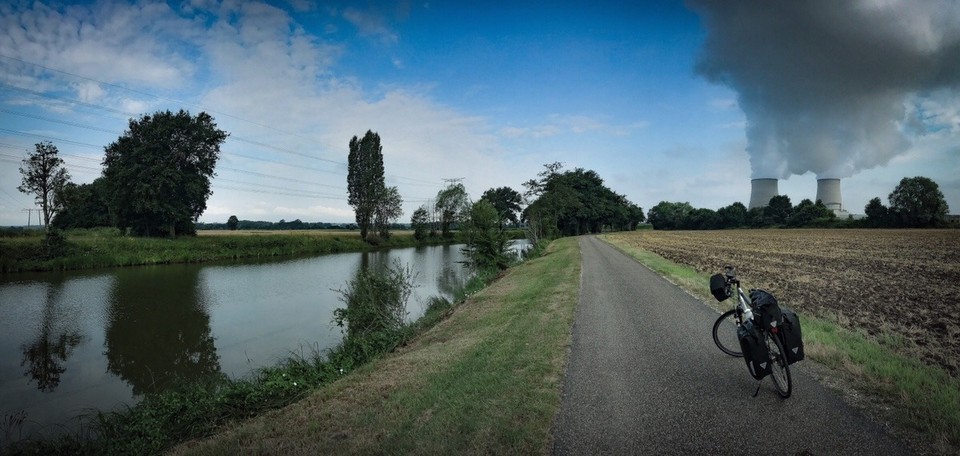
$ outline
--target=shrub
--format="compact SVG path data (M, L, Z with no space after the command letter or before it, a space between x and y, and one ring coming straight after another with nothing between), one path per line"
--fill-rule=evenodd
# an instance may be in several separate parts
M344 345L356 361L365 362L367 357L391 350L402 342L402 329L407 314L406 303L414 287L412 270L395 262L394 267L384 270L361 269L348 285L346 290L337 290L347 307L334 310L334 322L341 327L346 327L346 335Z
M65 233L61 229L51 227L46 233L43 243L45 252L47 258L54 258L62 256L67 253L69 246L67 242Z
M499 217L493 205L485 200L481 200L471 206L469 221L465 224L464 231L465 240L467 245L465 251L474 267L480 270L491 268L502 270L509 266L510 259L507 253L509 249L508 237L500 226Z

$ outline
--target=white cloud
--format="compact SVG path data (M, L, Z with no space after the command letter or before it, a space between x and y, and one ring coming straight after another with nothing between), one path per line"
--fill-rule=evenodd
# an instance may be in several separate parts
M719 110L717 111L727 110L738 109L738 104L735 98L716 98L709 101L708 106L713 110Z
M186 41L198 34L196 24L180 17L164 3L155 2L130 5L121 3L99 3L87 6L76 5L57 10L36 2L29 8L7 6L0 14L0 53L55 69L62 69L98 80L154 88L171 88L182 84L193 76L194 68L183 47Z
M351 7L343 10L343 17L349 22L357 28L361 36L377 38L382 43L388 45L396 44L399 40L399 36L386 24L386 20L381 14L370 10L364 11Z
M598 118L584 115L564 115L555 114L548 116L546 123L530 127L505 126L500 129L499 134L506 138L514 139L526 137L536 139L547 138L567 133L577 134L594 133L615 136L627 136L638 130L644 129L650 126L650 122L641 121L625 124L609 124Z
M84 81L73 84L80 100L89 103L94 103L104 96L105 92L102 88L99 83L88 81Z

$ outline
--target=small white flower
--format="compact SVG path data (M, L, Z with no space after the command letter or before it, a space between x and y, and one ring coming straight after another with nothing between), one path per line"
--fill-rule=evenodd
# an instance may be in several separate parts
M297 382L293 382L293 386L297 386Z

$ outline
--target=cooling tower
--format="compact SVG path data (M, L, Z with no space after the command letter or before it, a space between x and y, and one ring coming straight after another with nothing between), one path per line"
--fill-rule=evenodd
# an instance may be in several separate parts
M763 207L768 205L771 198L778 195L778 180L771 178L760 178L758 179L752 179L752 188L749 209Z
M817 188L816 199L821 202L829 209L836 211L842 211L841 193L840 184L840 179L817 179Z

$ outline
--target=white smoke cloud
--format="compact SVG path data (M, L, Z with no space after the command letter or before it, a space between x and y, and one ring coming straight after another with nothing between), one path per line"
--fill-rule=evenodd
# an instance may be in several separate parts
M747 118L747 146L754 178L783 178L812 171L820 177L848 177L857 172L888 164L891 159L907 151L914 136L945 127L923 123L949 121L949 113L935 117L915 115L920 108L933 106L927 102L933 94L957 94L960 82L960 2L950 0L766 1L689 0L688 5L700 15L709 34L696 70L710 80L730 86L739 93L738 101Z

